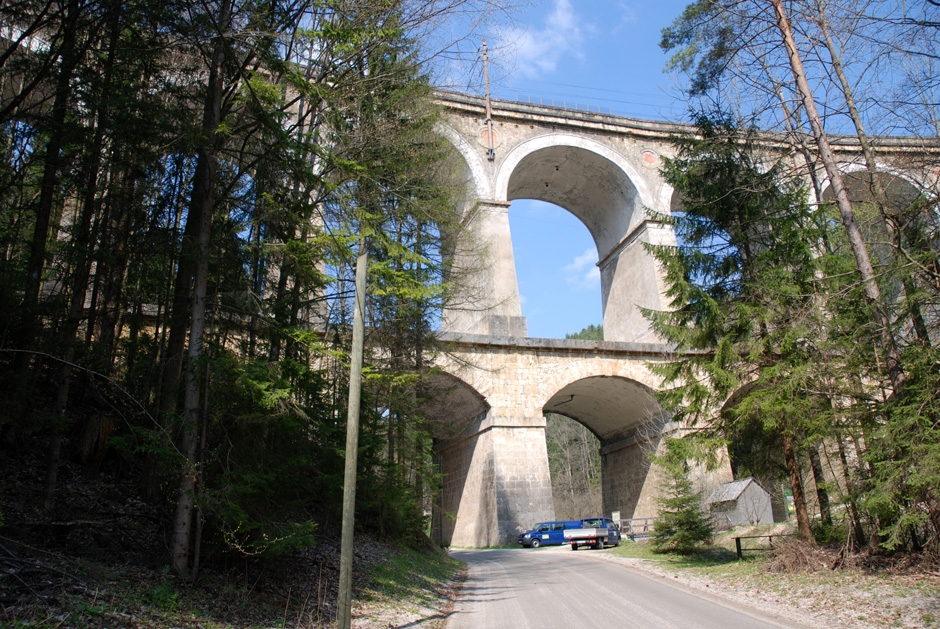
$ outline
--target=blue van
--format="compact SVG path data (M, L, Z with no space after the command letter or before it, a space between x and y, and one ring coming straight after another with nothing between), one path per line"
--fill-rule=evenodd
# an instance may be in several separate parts
M537 548L543 545L560 545L565 543L564 534L565 529L581 528L581 521L555 521L539 523L532 530L519 534L518 542L524 547L528 547Z

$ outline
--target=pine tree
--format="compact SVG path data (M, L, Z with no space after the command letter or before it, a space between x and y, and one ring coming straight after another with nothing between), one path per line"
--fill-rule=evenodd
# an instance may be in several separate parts
M806 341L823 337L819 330L824 319L815 300L819 257L814 246L827 238L827 222L806 204L803 190L787 182L782 163L770 161L766 169L750 147L746 132L739 132L727 116L699 117L699 136L677 139L678 157L664 160L663 175L684 201L680 211L668 217L658 217L675 225L679 247L650 247L653 254L664 266L672 310L646 313L659 334L689 352L673 362L654 367L671 388L660 394L661 403L689 425L703 428L698 437L726 444L750 424L769 434L768 443L779 444L795 496L800 534L807 540L813 538L802 490L798 457L805 427L801 422L814 416L811 410L819 405L816 366L821 363L818 346Z
M710 520L702 511L700 492L695 492L690 476L689 462L694 447L691 441L668 437L664 441L665 452L661 455L650 457L651 461L661 469L663 474L659 487L661 495L657 501L659 510L654 526L652 542L655 552L664 553L692 554L700 544L709 542L713 532Z

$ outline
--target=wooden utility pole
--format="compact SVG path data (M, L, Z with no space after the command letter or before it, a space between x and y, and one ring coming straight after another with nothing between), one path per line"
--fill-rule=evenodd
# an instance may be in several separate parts
M344 484L340 565L340 579L337 608L339 629L349 629L351 621L352 582L355 500L357 473L357 459L364 336L364 316L365 294L368 258L364 236L360 236L359 250L356 265L353 333L350 366Z

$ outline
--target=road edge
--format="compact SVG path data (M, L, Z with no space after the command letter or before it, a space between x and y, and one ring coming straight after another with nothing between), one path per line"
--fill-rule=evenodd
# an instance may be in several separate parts
M698 585L690 581L682 581L679 575L675 574L670 577L632 562L627 558L618 557L604 553L595 552L585 554L589 557L617 565L625 569L662 584L743 614L758 620L779 626L783 629L814 629L819 627L819 623L812 623L812 619L804 618L805 614L794 610L792 615L758 609L723 596L719 591Z

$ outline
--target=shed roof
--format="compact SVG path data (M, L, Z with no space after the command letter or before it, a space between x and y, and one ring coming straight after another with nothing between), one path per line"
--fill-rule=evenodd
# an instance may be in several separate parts
M753 483L762 490L766 492L754 479L750 477L722 484L714 490L707 500L706 503L716 503L737 500L747 487Z

